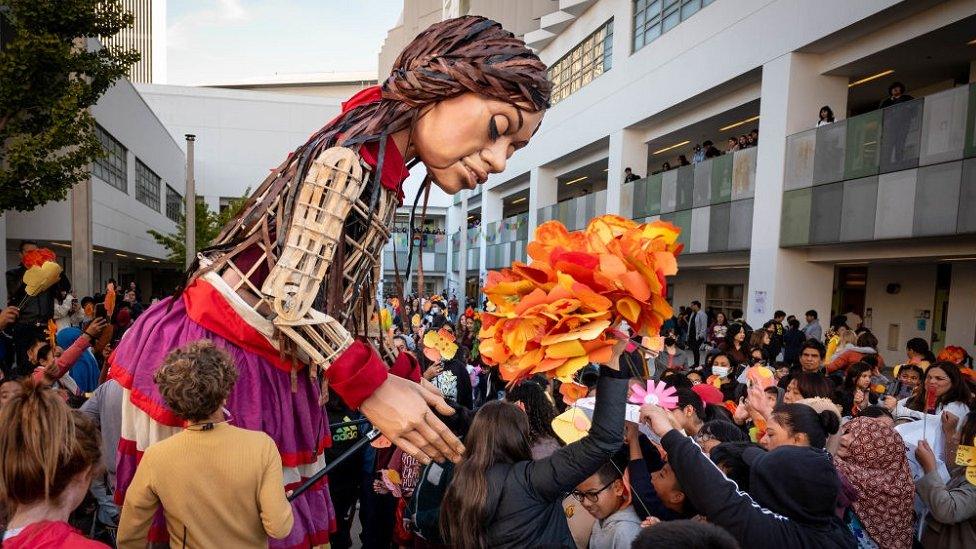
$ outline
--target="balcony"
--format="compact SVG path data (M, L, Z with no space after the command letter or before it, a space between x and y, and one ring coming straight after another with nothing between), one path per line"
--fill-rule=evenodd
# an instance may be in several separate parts
M571 231L584 229L589 221L594 217L606 213L606 190L602 190L593 193L560 202L550 206L543 207L538 210L538 223L540 224L546 221L553 220L559 221Z
M486 231L486 269L500 269L509 267L513 261L526 261L526 246L528 238L528 213L517 215L500 221L487 224Z
M481 235L481 226L467 229L466 234L466 255L467 253L466 270L469 272L473 271L476 272L480 271L480 257Z
M384 252L406 252L408 249L408 240L412 240L412 244L416 250L420 248L421 244L425 252L447 253L448 249L447 236L443 234L437 234L415 233L412 239L408 239L408 233L394 232L384 248Z
M976 85L969 84L789 136L786 143L786 159L780 244L784 247L966 234L976 232L976 139Z
M452 270L456 273L460 271L460 263L459 259L460 255L461 235L461 231L459 230L451 235L452 264Z
M639 221L659 219L670 222L681 228L680 242L684 244L686 254L749 250L751 238L756 169L757 146L709 159L700 163L652 175L621 186L621 213Z
M421 254L415 248L411 270L412 272L416 272L421 256L423 257L423 270L427 273L445 273L447 269L447 253L424 252ZM384 251L384 272L391 273L398 269L402 277L407 276L407 252L396 252L396 263L394 263L394 253L390 251Z

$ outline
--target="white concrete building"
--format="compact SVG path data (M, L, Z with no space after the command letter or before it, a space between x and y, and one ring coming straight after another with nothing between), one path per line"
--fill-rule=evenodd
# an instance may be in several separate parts
M273 168L278 167L293 150L306 141L311 134L340 112L339 99L215 88L165 85L137 84L136 88L173 137L185 149L185 134L195 134L195 180L197 197L203 199L211 210L218 211L226 206L230 200L241 197L247 189L255 190Z
M166 263L167 252L146 232L151 229L164 233L176 233L185 187L185 155L177 143L129 81L122 80L115 83L91 110L98 124L97 133L108 156L94 161L90 180L75 186L67 200L47 204L30 212L4 212L0 222L0 231L6 246L4 270L17 264L19 245L22 240L34 240L56 252L78 295L89 295L101 291L109 277L124 283L135 280L147 302L150 297L163 295L175 286L183 267Z
M290 152L307 141L308 137L339 113L343 98L264 91L204 87L141 85L136 87L181 147L185 147L184 134L195 134L195 176L197 196L203 199L211 210L218 211L250 189L255 190L271 170L281 164ZM410 207L424 175L419 166L405 184L406 203L397 216L397 226L403 230L395 234L384 253L384 292L395 292L397 268L405 287L418 284L417 267L421 260L420 238L424 239L423 254L424 285L428 294L442 291L446 284L448 253L445 231L449 198L434 187L428 201L425 237L417 237L412 279L407 276L407 236ZM420 219L422 207L418 206L415 226L423 232ZM361 88L347 90L350 96Z
M910 337L924 337L937 349L948 343L976 351L976 221L976 85L976 4L971 0L558 0L524 37L547 64L555 87L554 104L530 145L512 157L504 174L492 176L482 190L455 198L448 217L452 244L451 280L473 293L487 270L524 257L525 241L539 223L554 218L578 229L593 215L609 211L637 219L666 219L681 227L685 250L669 292L676 307L697 299L716 310L743 309L750 324L759 325L780 308L801 318L807 309L817 309L823 324L852 305L879 338L885 360L898 362ZM760 145L678 168L680 154L692 161L694 145L710 139L723 152L729 138L748 133L757 128ZM893 81L903 82L915 100L878 109ZM818 111L827 104L836 115L836 123L817 129ZM624 167L631 167L641 180L624 183ZM482 230L467 230L467 221L481 221ZM659 174L664 161L676 168ZM492 15L471 5L469 13Z

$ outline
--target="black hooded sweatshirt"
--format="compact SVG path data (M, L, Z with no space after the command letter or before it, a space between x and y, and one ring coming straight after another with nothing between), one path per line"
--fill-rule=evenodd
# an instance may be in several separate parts
M493 548L576 548L561 503L564 497L580 483L596 472L622 446L628 372L620 372L601 366L601 375L598 382L595 408L588 436L557 450L547 458L510 464L498 464L487 471L488 488L485 526L487 546Z
M827 453L813 448L782 447L767 453L758 448L747 450L742 457L751 466L750 491L756 500L743 492L717 468L691 439L675 429L662 436L662 445L669 457L669 462L686 496L708 521L726 529L745 547L752 549L800 548L804 549L853 548L857 545L852 534L834 512L835 504L840 487L836 472Z

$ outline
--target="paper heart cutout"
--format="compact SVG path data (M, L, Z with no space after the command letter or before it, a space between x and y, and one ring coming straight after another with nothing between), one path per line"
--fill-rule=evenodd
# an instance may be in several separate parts
M32 267L26 270L23 277L23 281L26 287L26 293L31 296L36 296L54 285L59 279L62 272L62 268L58 263L49 261L38 267Z

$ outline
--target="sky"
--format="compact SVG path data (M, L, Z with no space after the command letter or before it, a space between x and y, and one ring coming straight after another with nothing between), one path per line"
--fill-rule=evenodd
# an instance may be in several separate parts
M195 85L271 76L275 74L364 71L376 72L377 56L388 29L396 23L402 7L402 0L167 0L167 84Z

